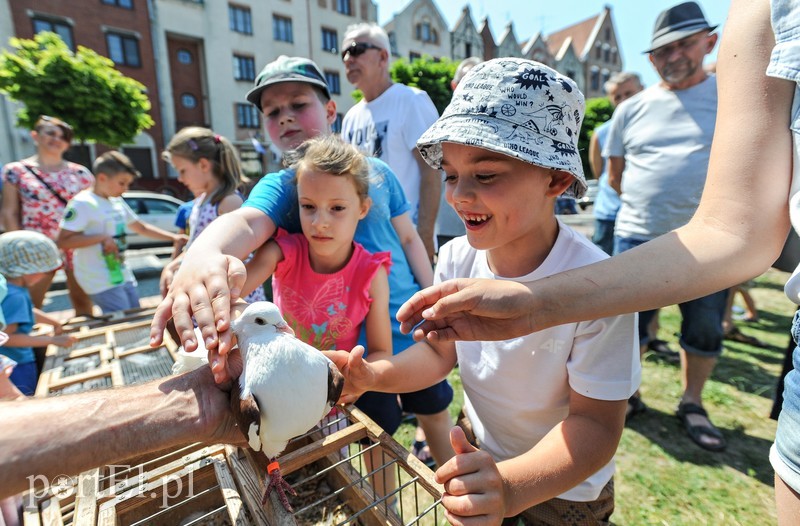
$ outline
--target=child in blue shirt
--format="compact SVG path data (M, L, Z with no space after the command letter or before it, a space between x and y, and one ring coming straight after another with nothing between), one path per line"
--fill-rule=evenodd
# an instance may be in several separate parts
M5 331L9 338L0 348L0 353L18 363L9 378L14 385L25 395L34 395L38 374L33 347L40 347L53 344L64 347L71 346L75 340L71 335L30 335L34 323L39 320L34 312L33 304L28 288L40 280L47 273L61 267L61 261L58 249L53 241L38 232L28 231L14 231L0 235L0 272L7 281L7 294L0 304L6 325Z

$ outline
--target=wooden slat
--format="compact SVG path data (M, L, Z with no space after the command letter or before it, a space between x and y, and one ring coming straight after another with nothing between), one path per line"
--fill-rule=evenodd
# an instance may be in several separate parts
M37 505L24 505L23 510L23 526L41 526L39 510ZM24 498L24 502L28 502L33 499L26 495Z
M236 480L237 484L240 489L240 494L248 508L256 524L263 525L278 526L268 515L261 503L263 491L260 481L261 477L254 469L242 451L232 446L228 446L226 455L227 461ZM296 524L293 518L289 525Z
M76 496L74 522L75 526L94 526L97 518L97 498L99 487L99 469L97 468L81 473L78 478L77 494Z
M117 526L116 509L112 501L109 505L103 506L102 505L99 511L98 520L97 526Z
M41 507L41 522L42 526L63 526L64 522L62 517L60 500L56 497L52 497L42 502Z
M60 389L74 384L83 382L104 376L107 376L111 374L111 368L108 364L104 364L94 370L81 373L64 378L59 378L49 384L50 391Z
M246 515L244 504L237 488L232 474L230 471L226 462L221 460L214 461L214 467L221 493L225 502L228 516L235 526L244 526L249 525Z
M125 385L124 375L123 375L121 367L121 363L117 360L110 361L110 368L112 384L115 387L120 387Z
M365 424L358 422L312 443L302 447L278 458L281 468L281 472L285 476L306 465L325 457L330 454L339 450L348 444L356 442L367 436Z

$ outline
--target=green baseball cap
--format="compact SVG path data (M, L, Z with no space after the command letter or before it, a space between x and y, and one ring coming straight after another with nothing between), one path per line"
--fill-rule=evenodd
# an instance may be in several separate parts
M246 99L261 111L261 92L271 85L284 82L301 82L311 84L322 89L326 96L330 99L331 95L324 75L317 65L312 60L301 57L291 57L283 55L265 66L256 78L255 85L246 95Z

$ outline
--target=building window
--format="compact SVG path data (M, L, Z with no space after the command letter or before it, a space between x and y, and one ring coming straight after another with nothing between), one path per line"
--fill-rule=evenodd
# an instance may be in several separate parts
M430 22L424 22L416 25L416 39L423 42L434 43L434 44L438 43L438 34L436 30L431 26Z
M342 123L343 119L343 115L342 113L338 113L337 112L335 121L332 123L331 128L333 133L341 133Z
M32 21L34 34L47 31L58 34L60 37L71 50L75 50L74 42L72 32L72 27L63 21L41 18L34 18Z
M273 15L273 37L275 40L293 43L292 19L277 15Z
M116 6L128 9L133 9L133 0L100 0L103 4Z
M610 50L609 46L605 45L603 47L603 59L606 63L610 62Z
M252 17L250 9L246 7L242 7L231 5L229 3L229 22L230 30L241 33L250 35L253 34L252 25Z
M600 43L598 42L595 47L595 57L596 59L600 59L602 56L602 48Z
M605 39L606 41L610 41L611 39L611 32L610 28L606 28L605 31Z
M233 63L234 67L234 80L251 81L255 80L255 59L252 57L234 55L234 59Z
M329 71L325 71L325 78L329 88L329 91L333 94L341 94L340 79L340 74L337 72Z
M260 125L259 110L252 104L237 103L236 105L237 123L237 127L244 128L259 129Z
M472 56L472 45L470 42L466 42L465 45L465 57L467 57L467 58Z
M123 65L133 67L140 67L141 63L138 43L138 39L130 35L126 35L118 33L109 32L106 35L109 57L117 65Z
M611 53L611 61L612 63L616 63L617 61L617 50L616 48L612 48Z
M604 69L602 72L601 77L601 81L602 85L606 85L604 84L609 80L610 76L610 72L608 70Z
M351 0L336 0L336 11L344 15L353 16Z
M396 33L393 31L388 33L388 36L390 45L390 49L393 56L398 56L399 54L397 48Z
M422 58L420 57L422 56L418 53L412 51L410 52L409 53L409 61L412 62L415 60Z
M182 93L181 96L181 105L185 108L189 109L193 109L197 107L197 100L195 96L190 93Z
M193 63L193 58L192 54L189 50L185 49L179 49L177 52L177 61L181 64L187 65Z
M590 76L590 85L592 91L598 91L600 88L600 75L599 71L596 67L592 68Z
M331 53L337 53L338 47L338 34L336 30L332 29L322 28L322 50L327 51Z

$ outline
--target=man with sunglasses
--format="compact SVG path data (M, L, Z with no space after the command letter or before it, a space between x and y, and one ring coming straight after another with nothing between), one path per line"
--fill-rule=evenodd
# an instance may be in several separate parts
M363 99L347 112L342 123L342 137L368 155L380 158L395 172L411 205L412 219L432 261L435 251L434 236L435 224L440 202L442 180L439 171L432 169L423 161L416 148L416 141L438 117L438 113L429 96L421 90L393 82L389 73L390 57L390 46L387 34L381 27L373 23L363 23L349 27L343 39L342 56L348 81L363 92Z
M608 160L608 183L620 194L622 203L616 220L614 253L624 252L688 223L697 208L704 187L716 117L717 95L716 77L703 70L703 58L714 49L717 37L697 3L686 2L663 11L657 18L650 48L646 52L662 81L620 104L613 115L603 154ZM722 350L723 331L721 326L728 294L726 290L678 305L682 315L680 351L683 392L676 413L692 440L701 447L713 451L722 451L726 445L724 437L711 422L702 404L702 391ZM657 310L638 313L641 352L647 350L648 338L647 327Z

